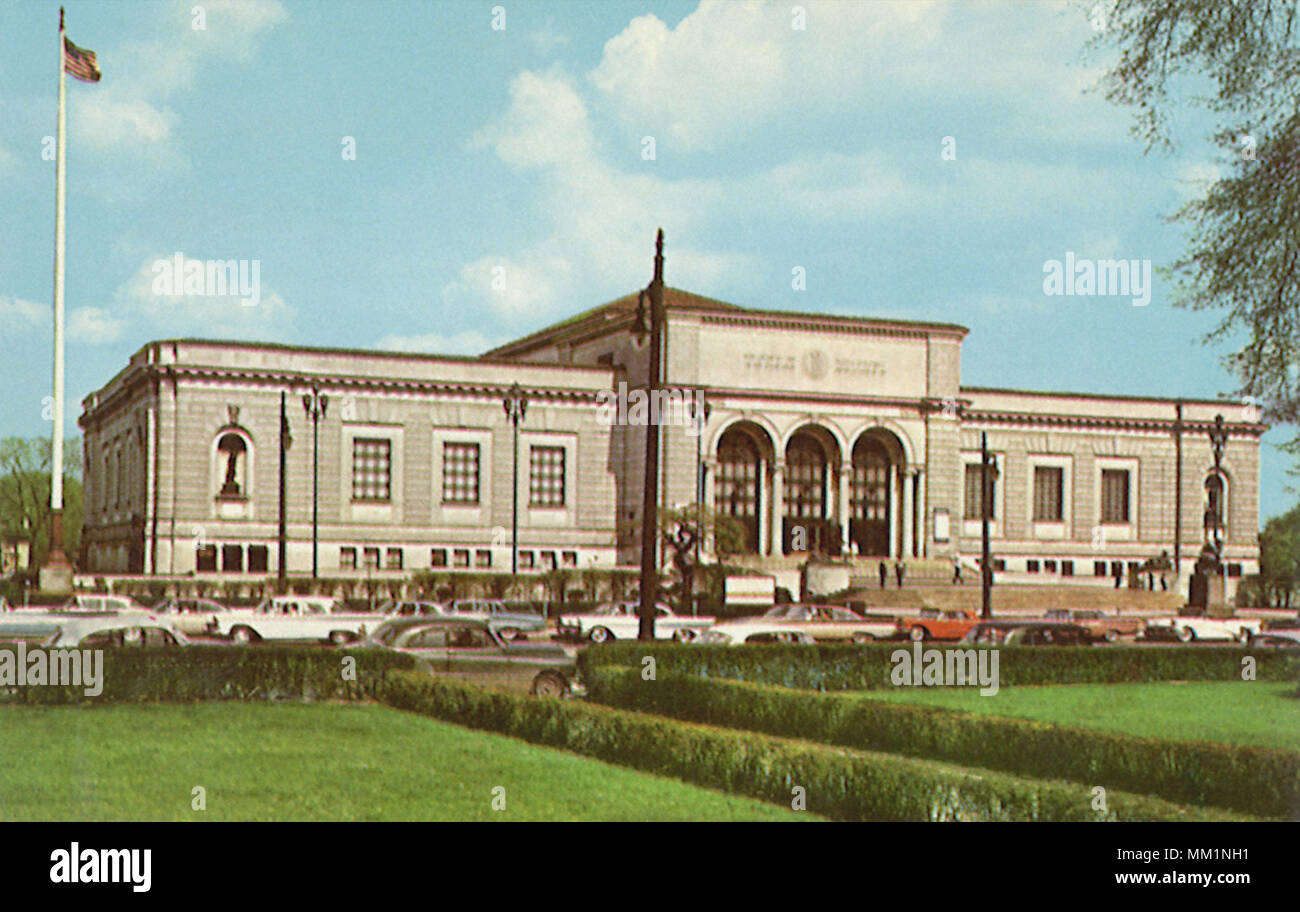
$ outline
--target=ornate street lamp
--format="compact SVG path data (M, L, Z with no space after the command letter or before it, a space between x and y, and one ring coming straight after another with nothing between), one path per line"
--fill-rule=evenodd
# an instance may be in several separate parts
M304 409L313 426L313 450L312 454L313 472L312 537L312 579L318 578L318 433L319 423L327 416L328 396L320 393L318 387L313 386L310 393L304 394L302 398Z
M279 467L279 519L278 542L278 591L282 594L287 591L287 518L286 477L287 453L292 444L292 440L286 406L286 394L282 390L280 400L280 432Z
M991 590L993 583L993 572L990 542L990 521L993 511L993 490L999 474L994 456L987 451L987 434L981 431L981 519L982 549L981 572L982 604L981 615L983 619L991 618Z
M518 435L519 424L525 417L528 401L519 384L515 382L504 397L503 406L506 416L513 426L512 513L512 575L517 575L517 529L518 507Z
M1215 416L1214 423L1207 432L1211 443L1214 461L1214 476L1220 487L1220 493L1217 502L1210 505L1210 521L1211 543L1215 552L1216 571L1221 562L1222 554L1222 537L1221 533L1222 519L1221 512L1223 507L1221 466L1223 454L1229 434L1224 422L1224 416L1220 413Z
M651 420L646 426L644 492L642 518L640 592L638 640L653 640L658 583L657 558L657 522L659 463L659 428L657 422ZM633 331L639 345L649 336L646 390L649 401L654 403L660 380L660 366L664 318L663 245L663 230L657 232L653 279L647 289L640 294Z
M703 504L705 497L705 480L702 456L702 438L712 412L711 403L704 399L702 410L700 406L700 399L694 399L692 403L692 417L696 425L697 449L696 455L697 459L696 474L697 537L695 541L694 554L695 573L699 570L700 563L701 543L705 536L703 525ZM692 615L698 615L698 600L693 590L691 595ZM692 590L696 583L692 580Z

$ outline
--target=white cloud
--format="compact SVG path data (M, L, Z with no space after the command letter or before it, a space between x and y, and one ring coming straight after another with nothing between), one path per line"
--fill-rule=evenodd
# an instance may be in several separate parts
M436 333L410 335L386 335L378 341L377 348L382 350L414 353L476 355L488 350L497 344L478 331L467 331L448 336Z
M113 312L124 330L129 326L150 337L196 336L210 338L284 338L291 333L295 311L264 280L260 268L255 304L247 306L241 293L215 294L168 294L155 292L155 279L161 275L153 268L158 261L172 261L172 254L162 254L148 258L114 293ZM185 254L186 259L209 259Z
M124 326L123 321L116 318L104 309L92 307L83 307L75 310L69 315L68 326L68 338L76 342L93 345L110 343L116 341L121 337Z
M11 296L0 295L0 331L14 329L31 328L49 324L52 320L52 306L47 303L39 303Z
M526 37L539 53L548 54L559 48L570 43L568 36L557 30L550 20L542 27L532 32Z

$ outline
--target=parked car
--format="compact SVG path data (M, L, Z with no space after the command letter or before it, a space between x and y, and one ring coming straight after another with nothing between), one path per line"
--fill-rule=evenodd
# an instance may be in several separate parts
M538 696L563 696L576 690L578 680L576 662L560 645L508 641L501 637L495 620L467 617L443 617L435 619L401 619L384 622L363 640L363 646L387 649L412 655L436 675L455 678L482 685L514 690L524 690Z
M217 616L234 610L214 600L202 598L168 598L160 602L148 610L152 613L167 616L181 632L192 636L206 633L211 623Z
M1097 609L1050 609L1044 614L1047 619L1074 623L1088 630L1094 638L1113 643L1123 636L1139 636L1147 624L1145 619L1137 616L1124 616L1118 613L1107 613Z
M897 623L898 632L913 640L959 640L967 634L971 628L980 622L979 616L972 611L961 609L928 609L923 609L915 616L901 618Z
M897 619L892 617L865 618L849 608L828 605L796 603L772 606L760 618L767 624L805 632L818 642L837 642L850 641L860 643L893 638L898 635ZM712 629L728 629L734 626L754 622L754 618L719 622Z
M801 629L781 624L768 623L763 619L759 618L716 625L702 632L693 642L703 645L750 645L781 644L814 645L815 641L812 635Z
M28 611L0 613L0 642L41 641L58 631L70 618L80 616L67 613L44 611L38 612Z
M227 638L237 643L249 643L262 640L287 641L322 641L340 645L361 639L367 630L382 622L382 617L372 612L346 612L338 600L330 597L286 595L265 599L251 612L228 612L211 617L206 629L209 634Z
M636 639L639 631L638 602L621 602L603 605L591 613L567 614L559 618L558 633L563 637L588 640L596 644L615 639ZM659 602L656 606L655 634L657 639L671 639L687 643L715 623L716 618L703 616L684 616L675 614L669 606Z
M118 614L69 618L41 644L48 648L105 648L128 647L189 646L189 640L168 619L147 613Z
M1300 629L1290 628L1273 628L1262 630L1251 635L1249 639L1249 645L1253 647L1261 647L1287 649L1295 649L1300 648Z
M1153 640L1175 640L1186 643L1197 641L1236 641L1245 643L1261 629L1261 622L1256 619L1236 618L1212 618L1201 615L1179 615L1171 617L1147 619L1142 638Z
M515 639L527 633L542 631L548 627L544 615L519 610L502 600L496 599L463 599L454 600L447 604L447 615L491 618L499 623L498 631L506 639Z
M28 606L14 609L20 611L44 613L46 612L99 614L113 612L148 612L145 607L128 596L100 594L75 594L60 606Z
M1097 637L1093 632L1081 625L1063 621L1035 619L1005 619L980 622L970 629L961 640L963 644L979 646L1091 646Z

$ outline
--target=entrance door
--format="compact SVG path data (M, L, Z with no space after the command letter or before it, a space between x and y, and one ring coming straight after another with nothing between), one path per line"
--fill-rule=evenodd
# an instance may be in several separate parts
M719 514L732 516L744 529L743 547L746 553L759 553L759 450L753 440L742 431L733 428L723 435L718 448L718 468L715 480L715 509Z
M872 438L863 438L854 446L851 480L850 503L850 535L858 547L859 554L865 556L889 556L889 493L890 459L882 443Z

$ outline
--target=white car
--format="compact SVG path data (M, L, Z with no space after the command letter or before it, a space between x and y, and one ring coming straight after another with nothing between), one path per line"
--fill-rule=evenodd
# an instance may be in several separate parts
M1201 616L1180 616L1147 619L1143 639L1174 639L1185 643L1197 641L1236 641L1245 643L1259 633L1262 623L1259 619L1234 618L1212 618Z
M168 619L147 613L124 613L120 614L67 618L62 625L41 644L47 648L107 647L187 646L190 642Z
M326 597L286 595L266 599L250 612L230 612L213 616L206 627L209 634L227 638L237 643L248 643L262 640L285 641L325 641L337 646L364 638L367 629L372 629L385 619L377 613L343 611L341 603L337 599Z
M116 612L148 612L147 608L128 596L100 594L77 594L70 597L64 604L57 606L43 605L11 606L11 610L15 612L56 613L74 613L97 614Z
M752 645L777 643L782 644L815 645L815 639L804 630L796 629L783 625L767 623L758 618L750 622L737 622L717 625L704 631L694 642L703 645Z
M596 644L615 639L637 639L639 631L638 602L621 602L603 605L589 613L562 615L558 621L559 636L587 640ZM671 639L681 642L689 642L716 622L714 617L677 615L665 604L656 604L655 639Z

